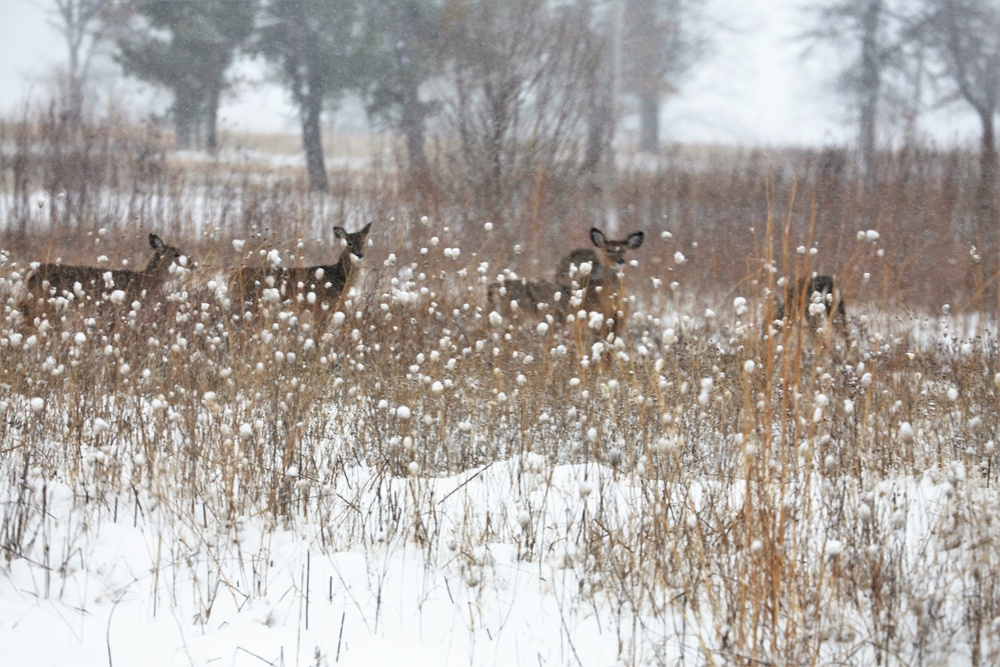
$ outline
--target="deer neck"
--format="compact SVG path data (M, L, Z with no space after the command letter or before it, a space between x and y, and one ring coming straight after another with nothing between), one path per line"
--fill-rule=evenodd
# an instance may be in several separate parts
M334 268L338 272L344 277L345 282L349 281L353 276L357 269L357 268L351 258L351 253L349 250L345 250L339 258L337 263Z
M164 280L169 277L170 260L164 255L157 255L150 260L142 274L144 277Z
M614 265L605 265L603 273L603 284L606 289L613 292L619 292L622 284L622 272Z

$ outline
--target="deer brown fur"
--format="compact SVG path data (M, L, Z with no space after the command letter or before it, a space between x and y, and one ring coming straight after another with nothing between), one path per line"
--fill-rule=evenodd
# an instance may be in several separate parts
M519 278L493 282L488 287L488 300L492 309L504 317L516 319L524 316L542 319L549 315L556 322L561 322L565 319L569 291L568 287L555 282L542 280L535 281Z
M371 227L370 223L358 232L350 233L340 227L334 227L334 234L341 242L343 251L335 264L285 268L281 267L263 268L243 267L234 273L229 282L229 294L234 304L253 312L265 301L290 304L297 309L312 313L314 325L321 326L329 313L337 310L359 272L358 264L364 254L367 237Z
M557 267L555 281L508 280L491 283L488 289L490 306L503 317L536 316L551 314L554 321L562 322L571 314L575 316L582 310L588 313L600 313L603 320L601 332L609 330L617 335L627 312L621 277L627 251L639 248L644 240L644 232L636 232L621 240L608 240L602 231L595 227L590 230L591 241L599 252L589 248L575 249L562 258Z
M33 267L26 279L24 296L18 308L30 320L58 309L61 299L68 305L74 303L89 304L97 308L111 300L116 291L124 292L120 302L126 305L139 301L162 298L163 286L178 267L192 266L189 256L175 247L167 245L155 234L150 233L148 238L154 254L143 271L45 263Z
M776 319L785 321L786 323L804 321L813 329L819 328L824 322L829 321L838 329L843 330L846 325L846 308L835 277L824 273L805 278L786 286L784 297L779 300L776 312Z

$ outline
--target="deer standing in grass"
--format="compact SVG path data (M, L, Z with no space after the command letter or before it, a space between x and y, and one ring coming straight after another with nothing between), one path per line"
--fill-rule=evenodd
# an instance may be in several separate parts
M776 313L776 319L787 323L805 321L814 330L820 328L825 321L830 321L839 331L844 331L846 324L846 311L844 301L833 276L824 274L816 274L810 277L803 278L797 282L786 285L784 298L779 301Z
M163 286L178 270L193 265L188 255L177 248L166 244L155 234L151 233L148 240L155 254L143 271L45 263L34 265L25 282L26 293L19 306L19 310L31 321L49 312L57 312L74 303L86 306L100 307L106 303L128 306L135 301L157 303L163 298Z
M314 326L321 328L328 314L337 310L359 272L359 263L363 256L371 222L358 232L350 233L340 227L334 227L334 234L340 241L343 250L336 264L286 268L279 267L265 268L244 267L235 272L229 282L229 294L235 303L252 312L263 304L281 305L287 301L295 307L312 313Z
M554 322L563 322L572 315L575 320L581 311L586 311L592 328L602 333L609 332L618 335L627 312L622 276L627 251L639 248L644 240L644 232L636 232L621 240L608 240L602 231L595 227L590 230L590 239L601 254L589 248L579 248L570 252L559 261L554 281L530 281L525 279L490 283L488 294L491 307L502 316L516 319L523 314L539 316L550 312Z

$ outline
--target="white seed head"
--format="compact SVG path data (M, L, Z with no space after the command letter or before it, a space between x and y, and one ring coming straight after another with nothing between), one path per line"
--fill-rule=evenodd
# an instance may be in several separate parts
M911 443L914 439L914 430L912 425L908 422L903 421L900 425L898 435L899 440L904 443Z

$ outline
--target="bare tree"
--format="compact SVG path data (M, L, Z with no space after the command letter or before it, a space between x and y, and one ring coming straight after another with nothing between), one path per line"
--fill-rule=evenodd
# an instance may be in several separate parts
M945 87L945 100L958 99L972 107L981 122L980 180L977 188L976 201L977 213L983 223L994 223L996 207L995 196L997 177L997 153L995 133L995 121L1000 101L1000 3L996 0L926 0L926 14L922 23L922 35L934 52L939 66L938 79Z
M595 37L588 22L589 16L577 6L554 9L545 0L513 0L504 3L487 0L450 0L443 9L448 23L443 42L447 47L447 90L442 97L443 123L458 139L459 168L472 188L482 194L485 213L496 221L505 219L511 197L519 191L519 184L542 174L557 177L568 170L579 175L582 164L581 151L593 96L593 75L602 52L595 48Z
M67 100L66 114L69 120L77 121L81 119L84 103L84 85L96 46L101 41L105 18L112 5L112 0L53 0L54 5L50 10L49 22L62 34L66 46L68 59L66 74Z
M809 27L801 36L811 43L806 55L812 52L812 46L824 43L838 49L838 70L834 80L837 88L848 100L857 113L859 151L863 170L873 181L880 108L885 98L890 77L897 72L906 60L905 48L915 40L911 22L907 17L902 0L824 0L820 2L810 2L804 5Z
M595 188L608 189L611 183L598 184L599 179L610 180L614 170L614 162L612 152L612 141L616 125L616 105L618 96L622 24L621 3L616 3L609 17L604 17L605 30L594 29L591 36L591 49L594 55L594 68L591 72L587 89L591 99L588 105L587 136L582 170ZM593 0L580 0L579 5L582 19L592 26L597 22Z
M659 152L660 134L659 114L663 98L679 89L684 78L710 49L709 29L702 13L704 0L623 0L625 4L624 15L624 38L622 42L622 91L635 96L638 102L640 122L639 149L645 152Z

